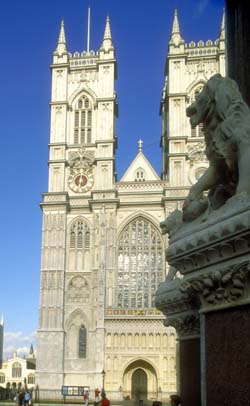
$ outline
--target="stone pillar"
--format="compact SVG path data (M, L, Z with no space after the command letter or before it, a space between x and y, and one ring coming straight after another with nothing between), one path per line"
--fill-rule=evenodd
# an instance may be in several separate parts
M199 351L197 342L186 335L189 340L185 342L180 334L180 372L180 384L183 403L189 405L194 391L191 373L192 368L197 380L200 373L202 406L239 406L245 404L250 405L250 388L249 384L250 368L249 358L250 350L249 330L250 326L250 196L245 193L230 199L221 208L211 212L200 221L184 223L170 239L167 255L170 265L179 270L183 276L179 281L178 288L182 295L182 307L177 307L181 299L175 299L175 317L169 304L173 297L173 293L166 289L162 291L162 286L158 289L156 302L157 306L168 318L170 323L176 327L177 331L183 331L188 319L183 324L183 309L194 312L194 308L187 307L188 299L196 302L199 307L200 320L201 362L201 372L194 366L198 364ZM172 323L178 316L178 322ZM197 401L192 404L198 405Z
M182 401L185 406L201 406L200 379L200 350L199 327L199 315L197 311L197 298L193 295L189 295L180 291L181 280L177 278L171 281L167 281L161 284L158 290L156 301L157 308L161 310L166 317L164 325L169 326L173 326L176 330L178 336L177 340L178 350L177 386L179 389L179 393Z
M186 336L182 337L181 333L177 329L179 344L179 355L180 369L179 373L180 387L180 394L183 404L189 406L195 405L200 406L201 404L200 376L200 339L199 335L190 336ZM197 320L198 322L198 315Z
M250 105L250 27L249 21L250 9L250 2L246 0L226 0L226 36L227 64L228 76L233 79L238 83L241 92L245 101Z

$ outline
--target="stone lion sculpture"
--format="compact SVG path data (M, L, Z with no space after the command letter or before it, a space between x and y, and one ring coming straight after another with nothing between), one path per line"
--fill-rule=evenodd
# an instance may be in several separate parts
M183 206L183 221L192 221L197 217L209 206L213 211L220 207L232 196L243 192L250 193L250 111L248 106L243 100L238 88L236 82L228 78L224 78L220 74L216 74L208 80L195 102L190 105L186 111L187 115L190 119L191 127L195 128L198 124L203 123L206 148L205 152L209 161L209 167L200 179L192 186ZM205 197L202 193L209 190L208 197L208 205L204 201Z

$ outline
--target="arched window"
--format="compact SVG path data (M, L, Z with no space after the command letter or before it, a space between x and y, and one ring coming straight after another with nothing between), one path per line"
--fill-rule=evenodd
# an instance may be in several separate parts
M12 369L12 378L21 378L22 370L21 364L19 362L15 362L14 364L13 362Z
M86 329L84 325L81 325L79 331L79 358L86 358L86 354L87 338L87 333Z
M118 268L116 288L116 303L117 307L134 308L143 308L154 307L154 295L160 282L163 280L163 246L161 236L156 227L150 222L142 217L138 217L126 226L121 233L118 243Z
M143 169L142 168L138 168L135 172L135 181L138 182L144 182L145 180L145 174Z
M88 225L82 220L78 220L71 226L70 233L70 247L71 249L80 250L86 250L90 248L90 231Z
M74 144L82 144L91 143L92 135L92 104L90 100L87 96L82 96L78 101L74 114Z
M4 373L0 373L0 382L1 384L5 383L5 374Z
M203 137L204 135L203 129L203 125L201 122L199 125L194 128L191 128L191 137ZM203 85L198 86L200 87L195 88L195 90L191 96L191 102L194 102L196 100L203 88Z
M30 384L35 384L35 375L33 374L29 374L28 377L27 381L29 385Z

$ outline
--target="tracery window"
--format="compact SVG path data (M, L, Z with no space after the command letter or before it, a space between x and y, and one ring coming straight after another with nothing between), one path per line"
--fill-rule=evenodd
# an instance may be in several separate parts
M13 362L12 369L12 378L21 378L22 370L21 364L19 362L15 362L14 364Z
M144 218L138 217L127 225L123 230L118 241L118 262L116 298L116 303L117 307L130 308L147 308L154 307L154 295L160 282L163 280L163 246L161 236L156 227L150 222Z
M84 325L81 325L79 331L79 358L86 358L87 338L87 333L86 329Z
M90 231L88 225L82 220L78 220L71 226L70 233L70 248L73 249L78 250L82 250L82 249L86 250L90 248Z
M91 143L92 135L92 104L89 98L84 95L78 101L74 114L74 144L82 144Z
M201 122L199 125L194 128L191 128L191 137L203 137L204 135L203 129L203 125ZM195 89L191 98L191 102L194 102L196 100L203 88L203 84L201 87L201 85Z
M27 382L28 380L28 384L34 384L35 382L35 375L33 374L29 374L28 377Z

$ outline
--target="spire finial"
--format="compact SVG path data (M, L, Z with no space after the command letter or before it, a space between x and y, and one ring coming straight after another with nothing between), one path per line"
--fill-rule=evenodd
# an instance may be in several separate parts
M143 142L140 138L138 142L138 152L142 152L142 148Z
M62 18L61 23L61 24L59 36L56 51L60 54L67 52L66 38L65 35L64 25L64 21Z
M225 40L225 9L223 9L223 13L222 17L221 26L219 39L223 40L224 38Z
M175 45L179 45L180 42L183 42L183 38L182 40L180 29L178 17L178 11L176 8L174 11L174 16L172 28L170 43L172 43Z
M107 16L103 39L102 46L105 50L107 50L111 48L113 48L112 39L110 24L110 20L109 16Z

